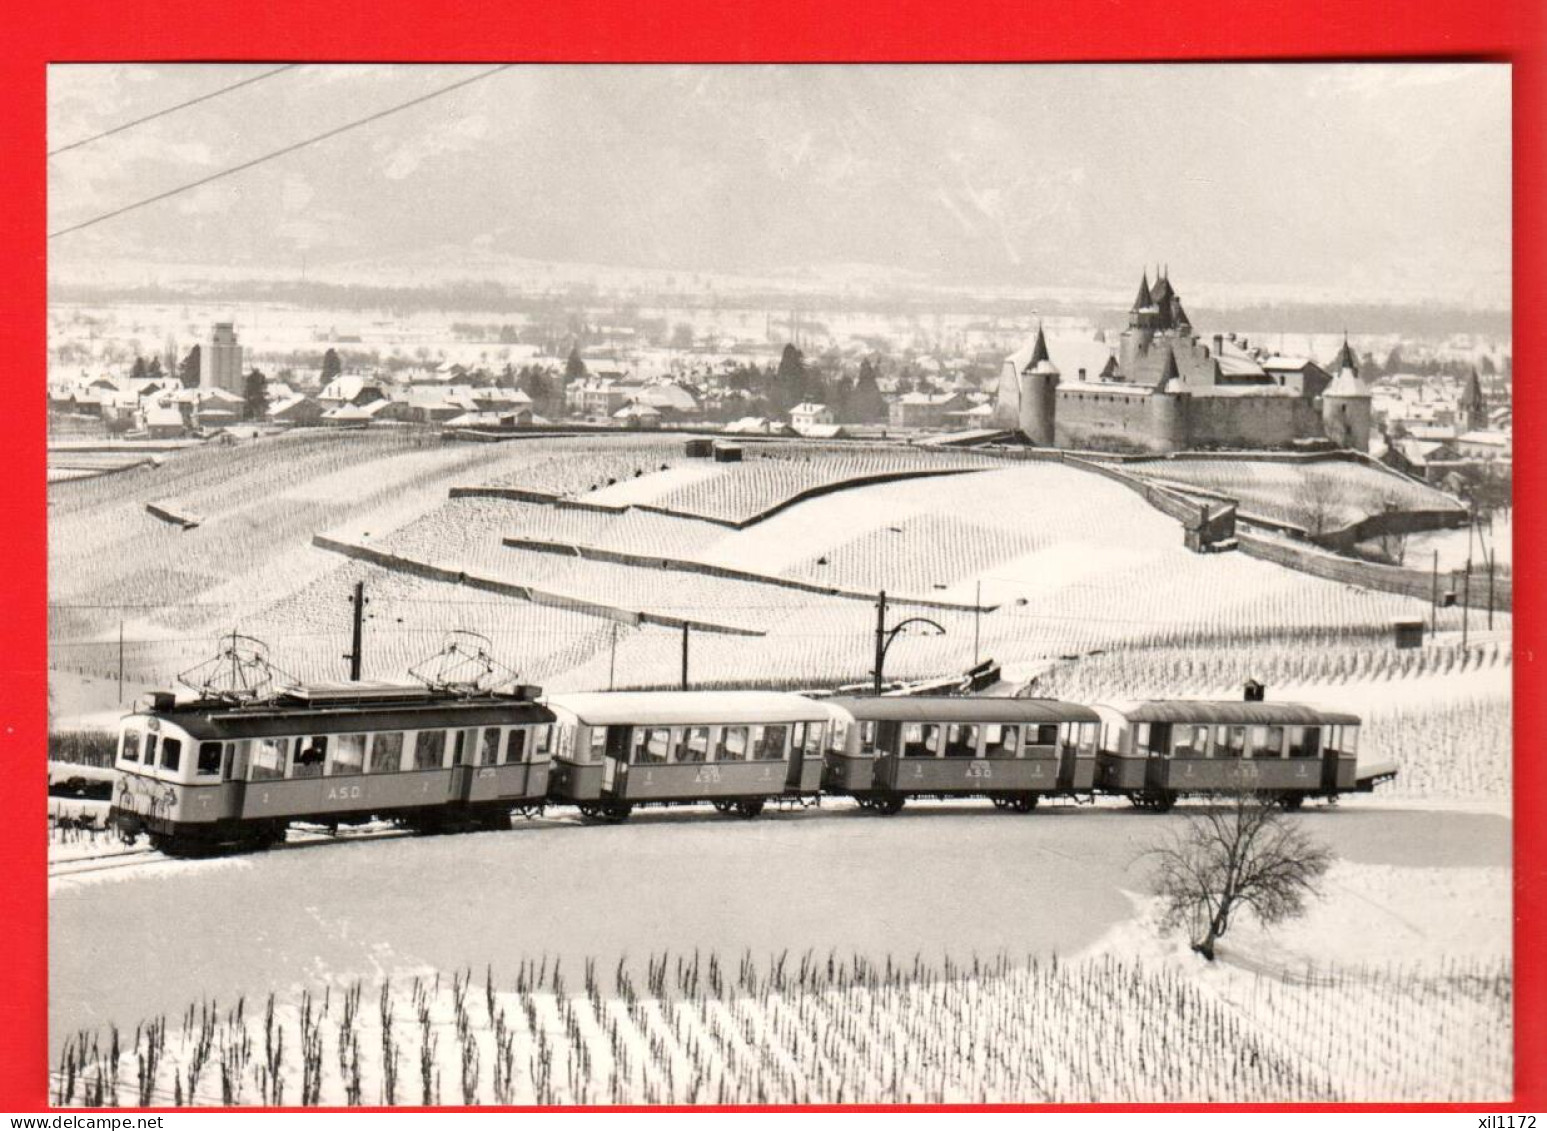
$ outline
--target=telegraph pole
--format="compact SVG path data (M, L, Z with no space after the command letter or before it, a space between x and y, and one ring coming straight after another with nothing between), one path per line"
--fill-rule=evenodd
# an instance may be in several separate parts
M1489 631L1493 628L1495 565L1495 552L1491 546L1488 552L1488 593L1487 624Z
M124 662L124 623L121 618L118 629L118 702L121 707L123 700Z
M685 691L689 690L689 624L685 621L682 626L681 680L681 689Z
M1438 550L1434 550L1433 555L1433 565L1431 589L1431 634L1437 632L1438 586Z
M877 610L877 621L875 633L875 659L873 675L873 688L875 696L880 696L882 692L882 675L884 660L886 624L886 593L884 589L878 593Z
M1470 593L1470 577L1472 570L1472 564L1469 559L1466 566L1463 582L1463 650L1467 648L1468 636Z
M614 620L611 624L611 638L609 664L609 691L614 690L615 669L618 622Z
M367 600L363 594L364 585L363 581L356 581L351 601L352 605L352 650L346 657L350 662L349 677L350 682L357 682L361 680L363 632L363 610Z
M975 669L980 661L980 624L982 607L981 602L981 578L976 582L976 591L974 607L974 656L973 665Z

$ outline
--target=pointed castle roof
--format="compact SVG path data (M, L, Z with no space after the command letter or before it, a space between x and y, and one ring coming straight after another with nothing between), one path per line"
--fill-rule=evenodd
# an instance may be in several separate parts
M1154 387L1156 392L1169 392L1173 383L1180 384L1181 378L1173 346L1168 342L1161 376Z
M1132 309L1138 311L1155 305L1149 283L1146 269L1143 273L1139 290Z
M1358 364L1357 359L1349 343L1346 331L1345 332L1343 343L1331 367L1333 372L1337 373L1346 368L1357 375L1358 371Z
M1058 375L1060 372L1050 359L1043 329L1039 322L1037 336L1030 360L1024 372Z
M1459 407L1463 409L1469 409L1482 406L1485 402L1477 369L1473 367L1466 381L1458 403Z

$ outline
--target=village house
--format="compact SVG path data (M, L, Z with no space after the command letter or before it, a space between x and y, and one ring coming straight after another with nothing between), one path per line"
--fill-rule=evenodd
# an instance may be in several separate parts
M790 412L790 424L799 433L814 426L831 425L835 423L835 417L832 411L824 404L812 402L804 402L793 407Z

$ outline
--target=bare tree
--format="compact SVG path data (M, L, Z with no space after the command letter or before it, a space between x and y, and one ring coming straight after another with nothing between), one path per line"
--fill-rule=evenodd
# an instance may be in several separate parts
M1248 908L1262 925L1269 926L1302 914L1307 900L1320 896L1320 884L1333 858L1329 850L1311 840L1270 794L1238 794L1193 815L1162 844L1146 854L1156 859L1155 888L1164 905L1162 924L1165 930L1186 929L1194 951L1213 962L1217 940L1225 935L1237 912Z
M1322 469L1312 466L1307 468L1302 487L1295 500L1299 514L1308 534L1313 540L1321 538L1344 523L1348 493L1342 480L1338 478L1336 471L1331 474L1318 474Z

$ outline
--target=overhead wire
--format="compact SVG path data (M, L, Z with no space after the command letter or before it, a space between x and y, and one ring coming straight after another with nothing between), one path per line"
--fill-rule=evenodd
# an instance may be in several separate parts
M300 66L301 64L292 63L280 66L255 76L251 76L218 89L140 117L90 136L48 151L46 156L53 157L128 130L134 127L166 116L183 109L211 100Z
M510 69L515 64L502 64L374 113L198 179L49 233L50 240L85 229L147 206L179 195L375 122Z

